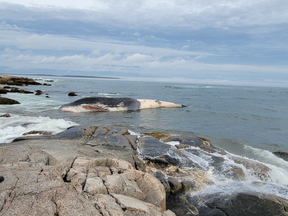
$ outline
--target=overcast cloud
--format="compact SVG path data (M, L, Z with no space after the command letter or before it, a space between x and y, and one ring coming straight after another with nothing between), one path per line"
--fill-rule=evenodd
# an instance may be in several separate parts
M222 0L144 0L140 1L126 0L79 0L62 1L56 0L0 0L0 73L11 73L15 74L26 73L77 74L93 75L150 77L199 79L262 82L284 83L288 81L288 0L240 0L236 1Z

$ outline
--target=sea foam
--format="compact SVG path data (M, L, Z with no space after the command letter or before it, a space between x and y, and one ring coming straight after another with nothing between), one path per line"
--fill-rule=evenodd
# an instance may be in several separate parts
M0 143L7 143L11 142L16 138L22 136L24 133L32 131L47 131L53 133L51 134L55 134L67 129L67 128L78 124L75 123L64 119L55 119L48 117L38 117L24 116L12 115L12 117L8 118L0 118Z

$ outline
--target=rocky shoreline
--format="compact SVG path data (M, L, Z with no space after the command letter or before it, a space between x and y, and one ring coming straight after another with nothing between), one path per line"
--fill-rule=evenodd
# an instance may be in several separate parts
M224 150L214 147L208 140L197 137L184 137L161 133L150 133L139 136L131 134L127 129L123 128L99 126L77 126L55 135L19 137L11 143L0 145L0 172L4 179L0 186L0 209L1 215L148 215L269 215L287 215L288 200L270 194L260 193L245 193L240 191L228 197L221 197L221 193L206 197L200 195L191 199L189 193L195 193L210 184L206 171L199 169L183 169L185 162L176 159L185 156L181 149L193 150L195 154L216 152L220 155L210 165L221 170L221 155L227 154ZM238 162L255 170L255 175L263 175L263 178L269 178L269 173L264 174L269 168L257 163L252 164L247 160L237 158ZM239 179L244 174L234 166L229 174ZM176 147L166 144L174 140L180 141ZM173 153L179 156L172 158ZM200 148L197 152L194 147Z
M186 136L157 132L137 135L124 128L100 126L86 126L82 125L70 128L60 133L52 135L44 131L30 131L30 135L17 138L11 143L0 144L0 215L108 215L147 215L184 216L193 215L206 216L211 215L236 216L241 215L260 216L288 215L288 200L269 193L240 191L234 192L228 195L219 193L204 194L198 193L208 186L216 183L211 180L208 168L213 168L213 172L235 181L241 182L245 179L246 171L264 181L272 178L270 168L260 163L230 154L224 150L213 146L209 140L195 136ZM195 160L191 160L191 156L197 158L203 158L204 167ZM278 156L286 159L287 154L277 152ZM7 80L9 76L0 75L1 78ZM31 134L44 134L41 136L31 136ZM8 113L0 117L9 117ZM234 162L227 165L227 160ZM261 184L255 180L254 185Z
M19 77L5 74L0 74L0 84L3 85L14 85L19 86L36 85L42 85L41 83L37 82L34 80L30 78L23 77Z
M51 86L51 84L47 84L47 83L42 84L30 78L22 77L18 77L10 75L4 74L0 74L0 85L5 85L2 87L0 87L0 101L0 105L7 105L20 104L20 102L9 98L3 97L1 96L2 94L13 93L31 94L40 95L44 93L40 90L36 90L35 92L28 91L24 89L21 89L14 86L19 86L38 85L46 85Z

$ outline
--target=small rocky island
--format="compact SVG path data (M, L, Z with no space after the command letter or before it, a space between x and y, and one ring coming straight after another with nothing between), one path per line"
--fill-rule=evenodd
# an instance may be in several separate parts
M4 74L0 74L0 85L5 85L2 87L0 86L0 105L8 105L19 104L21 103L17 101L9 98L3 97L2 98L1 94L14 93L30 94L34 94L34 92L28 91L14 86L19 86L38 85L42 85L42 84L30 78L22 77L18 77L10 75ZM42 92L39 90L38 89L35 93L35 95L39 95L39 91ZM47 85L45 82L44 85Z
M0 74L0 84L3 85L14 85L19 86L36 85L42 85L41 83L37 82L33 79L24 77L20 77L4 74Z

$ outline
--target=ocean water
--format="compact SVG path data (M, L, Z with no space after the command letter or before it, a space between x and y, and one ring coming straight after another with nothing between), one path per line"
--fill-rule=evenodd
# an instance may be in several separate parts
M121 79L109 79L74 77L41 77L52 79L51 86L34 86L20 87L30 91L41 90L45 93L41 96L11 93L2 96L18 100L20 105L0 106L0 115L9 112L12 118L0 118L0 143L8 142L28 131L35 130L44 130L57 133L75 124L119 126L127 128L132 131L139 133L152 131L167 132L174 134L195 135L208 138L212 144L240 157L263 163L273 171L274 179L269 181L269 187L267 184L256 187L253 182L263 180L247 175L246 183L233 181L212 174L211 178L220 183L209 187L206 191L228 191L241 189L245 190L243 184L247 190L255 189L267 191L288 198L288 163L276 156L271 152L278 151L288 152L288 88L206 85L166 82L156 82L132 81ZM150 109L130 112L71 113L58 110L60 105L82 98L92 96L115 97L130 97L138 99L154 99L182 104L187 107L179 108ZM67 96L70 91L76 92L78 96L74 97ZM203 159L193 157L192 160L198 160L200 164L205 165ZM230 159L226 158L227 163L234 163ZM40 78L33 75L32 78Z

